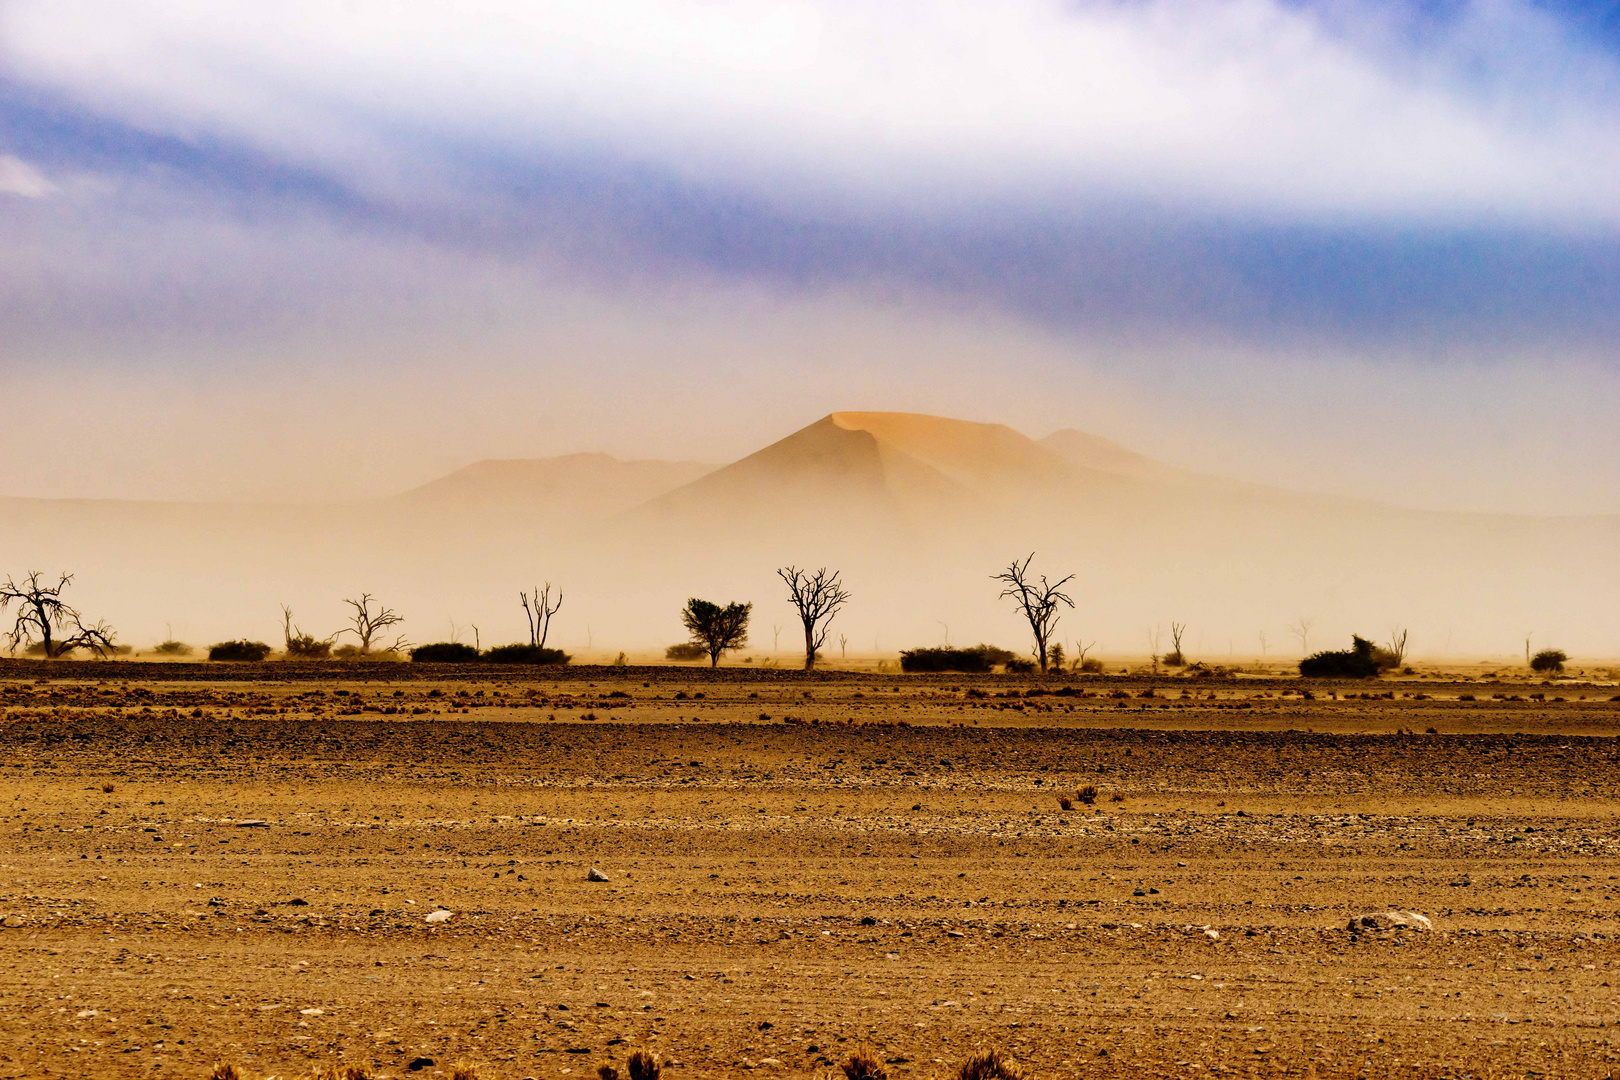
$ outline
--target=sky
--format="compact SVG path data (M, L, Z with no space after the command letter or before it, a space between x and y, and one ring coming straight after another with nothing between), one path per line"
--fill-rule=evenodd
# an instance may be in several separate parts
M1620 3L1008 0L1004 3L706 0L602 4L384 0L222 4L190 0L0 0L0 496L328 500L397 492L477 459L602 450L622 456L729 461L837 409L921 411L1005 423L1034 436L1076 426L1178 465L1291 487L1436 508L1538 513L1620 513Z

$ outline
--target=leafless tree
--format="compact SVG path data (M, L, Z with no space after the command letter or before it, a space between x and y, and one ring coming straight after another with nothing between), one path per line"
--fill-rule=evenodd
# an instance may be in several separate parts
M1182 647L1182 640L1187 624L1172 621L1170 631L1172 639L1172 650L1165 658L1166 663L1171 666L1178 667L1185 665L1186 661Z
M1075 578L1072 574L1058 581L1047 581L1047 575L1040 575L1040 582L1029 576L1029 563L1035 560L1035 551L1021 562L1015 558L1003 572L990 575L990 581L999 581L1004 586L998 599L1012 599L1029 623L1030 635L1035 637L1035 659L1040 662L1040 673L1047 674L1047 641L1051 641L1051 631L1058 629L1059 606L1074 607L1074 601L1062 588Z
M1096 642L1086 643L1083 638L1077 640L1075 644L1077 655L1075 663L1076 670L1083 670L1087 659L1087 653L1095 647Z
M38 639L48 660L58 658L80 648L90 649L103 658L114 648L116 632L102 620L88 627L83 623L81 613L62 599L61 594L72 582L74 576L63 572L54 586L48 585L38 571L31 571L19 584L9 577L0 588L0 612L5 612L14 601L18 606L13 627L5 636L8 651L14 653L20 647L26 648Z
M999 598L1012 598L1029 624L1035 644L1034 652L1044 675L1048 669L1049 656L1048 643L1060 617L1060 604L1074 608L1074 601L1060 589L1075 576L1071 574L1054 583L1049 583L1043 574L1036 583L1028 574L1028 567L1034 556L1033 552L1021 563L1014 558L1006 571L992 576L992 580L1001 581L1005 586Z
M1158 673L1161 651L1160 653L1161 632L1160 627L1156 626L1146 631L1150 647L1150 657L1154 672Z
M286 605L282 605L284 629L284 655L290 659L304 659L309 660L326 659L329 655L334 638L318 639L302 630L292 622L292 609Z
M806 656L805 671L813 670L817 652L825 641L832 619L849 598L849 594L840 582L838 570L829 574L824 566L813 573L790 566L778 569L778 575L789 587L791 599L804 627Z
M1289 626L1290 633L1300 641L1302 655L1309 655L1308 637L1315 620L1302 616Z
M360 655L371 655L378 634L404 621L402 617L374 600L371 594L364 593L357 599L344 599L354 610L351 620L352 626L343 629L333 636L334 640L343 633L354 633L359 640ZM402 634L391 644L379 650L383 652L400 651L408 646L406 640ZM372 611L373 603L377 603L378 610Z
M1408 648L1408 629L1391 626L1389 632L1389 638L1387 650L1394 661L1394 666L1399 667L1405 664Z
M560 609L563 599L562 591L559 587L554 604L551 597L552 587L548 580L543 587L536 586L531 599L530 593L520 592L520 599L529 624L532 646L541 648L545 646L551 618Z
M847 659L847 636L841 633L839 636L841 659Z
M1268 638L1265 630L1258 631L1259 642L1261 647L1263 657L1268 656Z
M779 640L780 634L783 628L779 625L773 624L773 653L779 650Z

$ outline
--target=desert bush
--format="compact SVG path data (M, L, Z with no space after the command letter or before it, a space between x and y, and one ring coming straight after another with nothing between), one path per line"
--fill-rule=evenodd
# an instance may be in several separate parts
M1022 1074L1018 1068L1003 1057L999 1051L992 1050L968 1058L958 1068L955 1075L956 1080L1021 1080Z
M1539 673L1561 673L1568 658L1567 654L1563 651L1558 649L1545 649L1538 652L1531 658L1530 665L1531 669Z
M841 1068L847 1080L887 1080L887 1073L882 1062L870 1048L862 1047L853 1052L842 1064Z
M209 661L234 661L257 662L265 660L272 650L268 644L244 639L215 643L209 648L208 657Z
M1372 642L1357 635L1352 635L1352 648L1348 650L1318 652L1299 661L1299 669L1301 676L1317 678L1368 678L1377 676L1381 669L1379 661L1375 654L1380 651Z
M942 672L989 673L996 664L1004 664L1016 658L1007 650L982 643L976 646L966 648L932 647L902 651L900 655L901 670L905 672Z
M620 1080L620 1075L616 1067L608 1062L598 1064L597 1073L599 1080Z
M245 1080L244 1076L232 1062L221 1062L216 1064L208 1080Z
M330 640L317 639L312 635L301 633L288 638L285 641L284 656L287 660L306 661L326 660L331 657L332 644Z
M1076 798L1083 804L1089 806L1095 804L1099 793L1097 788L1093 785L1086 785L1077 791Z
M686 662L687 661L696 661L708 659L708 650L702 643L689 641L669 646L665 651L666 660Z
M555 666L568 664L572 657L560 649L521 643L495 647L486 651L483 658L490 663Z
M193 655L194 651L193 647L177 640L170 639L156 645L153 650L156 655L181 657Z
M1104 670L1104 665L1100 660L1093 658L1087 658L1079 663L1077 670L1081 673L1092 674L1101 674Z
M1069 797L1060 795L1056 797L1062 811L1072 811L1074 808L1074 803Z
M464 663L477 661L480 657L479 651L472 646L457 642L440 642L421 645L411 649L409 653L411 661L422 663Z
M658 1080L661 1072L661 1064L656 1056L645 1050L639 1050L630 1054L627 1060L627 1068L630 1080Z
M1003 668L1007 674L1029 674L1035 671L1036 665L1033 661L1019 657L1014 657L1005 661Z
M312 1074L309 1080L377 1080L374 1073L364 1067L346 1064L322 1067Z

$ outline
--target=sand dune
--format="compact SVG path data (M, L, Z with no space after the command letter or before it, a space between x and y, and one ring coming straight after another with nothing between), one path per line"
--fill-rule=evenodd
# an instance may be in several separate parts
M833 413L723 468L688 462L622 461L600 454L479 463L391 499L317 506L224 505L32 500L0 500L0 572L74 570L84 606L137 641L154 640L172 620L198 640L247 634L275 641L280 602L292 603L317 632L342 617L341 598L370 589L411 614L414 640L443 638L451 621L479 620L486 642L521 636L516 591L540 580L566 582L570 600L558 628L566 645L583 638L639 648L681 638L676 613L687 595L757 601L763 625L790 623L773 571L784 563L839 566L857 596L839 627L872 650L935 642L948 625L959 640L988 638L1019 646L1023 632L988 577L1013 557L1038 551L1038 569L1077 574L1065 630L1120 651L1143 652L1152 626L1183 619L1197 627L1196 649L1253 647L1257 630L1283 641L1287 623L1304 614L1316 619L1319 643L1402 623L1415 626L1421 646L1504 652L1533 630L1576 652L1620 654L1620 634L1604 600L1620 590L1620 517L1550 518L1432 513L1283 491L1179 470L1083 432L1063 431L1037 441L1004 426L911 414Z

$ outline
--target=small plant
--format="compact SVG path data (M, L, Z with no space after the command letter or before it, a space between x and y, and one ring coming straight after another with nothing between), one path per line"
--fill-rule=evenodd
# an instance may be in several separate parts
M1080 662L1077 670L1081 673L1088 674L1101 674L1104 670L1104 665L1099 659L1093 658L1087 658Z
M409 655L412 662L423 663L463 663L476 662L480 657L479 651L472 646L457 642L440 642L418 646L411 649Z
M563 650L530 644L517 643L493 648L484 653L484 659L490 663L548 666L558 666L566 664L573 658Z
M707 648L700 642L690 641L668 646L665 651L666 660L681 662L700 661L708 658Z
M615 658L612 666L621 667L628 667L628 659L625 652L620 651Z
M1182 647L1182 638L1185 632L1186 624L1172 621L1171 626L1172 650L1160 658L1160 662L1167 667L1181 667L1186 666L1186 659Z
M1029 674L1035 672L1036 666L1033 661L1018 657L1013 657L1005 662L1003 666L1004 671L1009 674Z
M323 1067L313 1074L310 1080L376 1080L375 1076L370 1070L360 1066L343 1064Z
M1562 673L1569 656L1563 651L1558 649L1542 649L1531 658L1530 665L1531 669L1539 673Z
M620 1075L616 1067L612 1064L608 1062L603 1062L597 1066L597 1074L600 1080L620 1080Z
M1070 811L1074 810L1074 803L1069 797L1060 795L1056 798L1062 811Z
M1111 794L1109 802L1116 803L1125 801L1126 797L1121 793L1116 792Z
M661 1072L661 1064L656 1056L645 1050L637 1050L630 1055L627 1061L627 1068L630 1080L658 1080Z
M265 660L272 650L268 644L244 639L215 643L209 648L208 657L209 661L260 662Z
M472 1064L464 1062L457 1062L450 1066L449 1080L479 1080L477 1068Z
M862 1046L854 1052L840 1065L847 1080L887 1080L887 1073L881 1061L871 1049Z
M245 1080L244 1076L232 1062L221 1062L216 1064L208 1080Z
M1003 1057L999 1051L993 1050L973 1056L965 1060L956 1071L956 1080L1021 1080L1022 1074L1017 1067Z
M1094 805L1099 795L1098 789L1093 785L1087 785L1077 790L1076 797L1080 803L1089 806Z
M115 784L111 782L104 782L101 786L102 793L112 794L116 789Z

